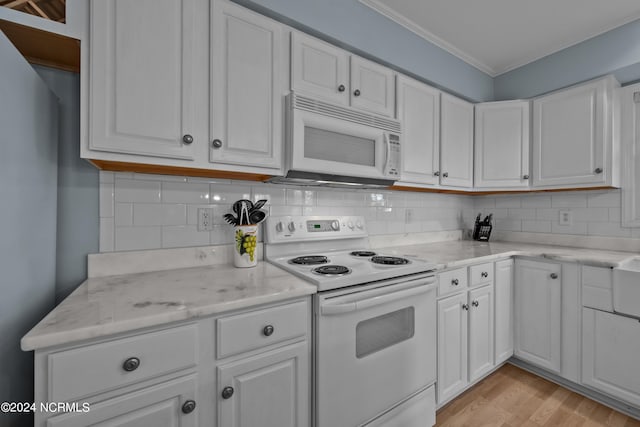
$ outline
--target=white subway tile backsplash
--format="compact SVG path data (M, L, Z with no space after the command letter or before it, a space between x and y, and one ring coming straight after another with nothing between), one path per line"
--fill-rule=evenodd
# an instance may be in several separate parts
M538 208L540 209L536 209L536 219L539 220L543 220L556 221L556 223L559 219L559 213L560 209L556 208Z
M495 228L499 230L510 231L522 231L522 220L509 218L507 219L501 219L495 220Z
M495 200L495 208L521 208L521 196L498 196Z
M114 224L114 218L100 218L99 225L100 229L99 250L101 252L110 252L114 251L114 231L115 233Z
M113 181L109 182L100 182L99 187L99 212L100 218L110 217L114 217L114 185ZM100 177L102 178L102 174Z
M547 233L551 233L551 229L552 229L550 221L528 220L522 220L522 231L524 232Z
M267 206L268 214L272 216L295 215L302 215L303 210L302 206Z
M590 194L588 196L587 203L589 207L619 207L621 204L621 194L620 190L612 190L612 191Z
M386 205L386 200L387 194L383 192L373 192L369 193L364 193L364 201L365 205L371 206L375 206L377 207Z
M618 237L632 237L631 229L627 228L622 228L619 223L601 222L594 222L588 224L588 233L586 234L593 235L601 236Z
M162 182L158 181L147 181L128 179L122 179L118 176L116 176L115 183L115 202L142 203L161 203L161 186Z
M230 244L234 243L234 227L230 225L226 224L224 225L214 225L214 229L209 233L210 243L212 245L217 245Z
M584 192L580 192L576 194L558 193L551 195L552 201L552 207L587 207L587 194Z
M535 209L531 208L508 208L508 217L514 219L535 219L536 213Z
M210 197L209 188L209 184L204 183L170 182L162 182L162 203L199 204L209 203Z
M169 225L187 225L187 205L183 204L134 204L133 215L133 225L138 226Z
M551 195L523 195L521 204L523 208L551 208Z
M552 222L552 228L551 232L557 234L564 234L587 235L587 222L580 222L574 221L571 225L565 226L567 225L559 225L558 221L554 221L556 222Z
M281 185L257 184L252 186L253 196L253 202L263 199L268 200L268 204L275 206L281 206L286 205L286 188Z
M286 189L286 205L291 206L314 206L316 203L316 191L312 190L300 189Z
M116 227L115 234L114 250L118 251L135 250L154 249L161 248L161 227Z
M162 227L162 247L165 248L183 247L194 246L205 246L210 244L210 233L207 231L198 231L196 225L185 225L183 226L166 226Z
M496 201L495 197L489 196L474 196L474 203L475 209L479 210L486 209L492 209L496 208Z
M609 222L616 222L621 223L622 219L622 215L620 206L616 208L610 208L608 209L609 213Z
M251 187L248 185L219 184L214 183L210 185L210 202L216 204L226 204L230 206L236 201L242 199L251 199Z
M115 203L115 226L129 226L133 225L133 203ZM155 204L148 204L151 205L158 206Z
M103 170L99 171L99 182L102 183L111 183L113 184L115 180L115 174L114 172L106 171L101 171Z
M167 175L149 174L137 173L133 173L133 179L140 180L154 181L173 182L187 182L187 178L182 176Z
M609 212L608 208L571 208L569 209L573 216L573 221L585 221L589 222L591 221L600 222L609 220Z

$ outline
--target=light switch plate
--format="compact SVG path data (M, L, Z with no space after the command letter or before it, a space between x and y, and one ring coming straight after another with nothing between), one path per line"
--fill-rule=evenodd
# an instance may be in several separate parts
M563 210L559 211L559 225L562 226L571 226L572 224L572 212L569 210Z

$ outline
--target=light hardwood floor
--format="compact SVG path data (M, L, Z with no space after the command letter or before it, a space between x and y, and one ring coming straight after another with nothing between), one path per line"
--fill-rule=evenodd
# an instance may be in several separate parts
M490 427L547 427L551 426L574 427L583 426L640 427L640 422L605 406L512 365L507 364L441 409L437 414L436 426L441 427Z

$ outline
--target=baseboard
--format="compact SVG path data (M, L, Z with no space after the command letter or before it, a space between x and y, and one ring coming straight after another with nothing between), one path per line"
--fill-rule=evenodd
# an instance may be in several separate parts
M534 374L559 385L579 394L620 412L630 417L640 420L640 408L636 408L609 396L585 387L563 378L515 357L512 357L506 362Z

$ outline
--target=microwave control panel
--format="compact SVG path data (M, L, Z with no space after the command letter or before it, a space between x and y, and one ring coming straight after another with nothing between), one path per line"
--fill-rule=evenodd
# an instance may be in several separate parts
M390 133L387 135L388 141L388 155L385 167L384 174L391 177L399 177L400 173L400 164L401 156L400 143L400 139L399 135Z

